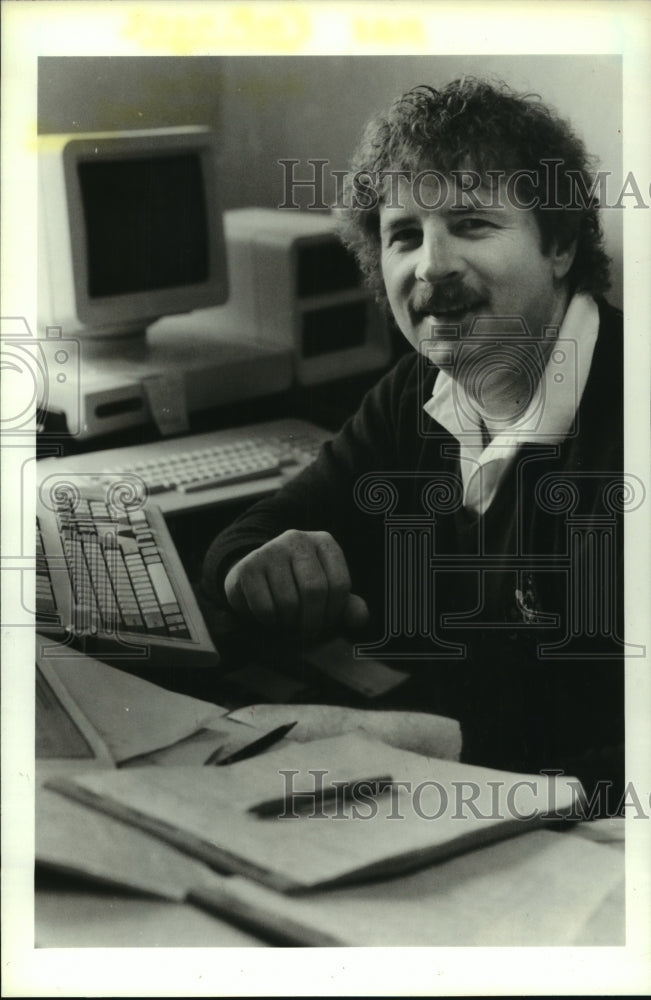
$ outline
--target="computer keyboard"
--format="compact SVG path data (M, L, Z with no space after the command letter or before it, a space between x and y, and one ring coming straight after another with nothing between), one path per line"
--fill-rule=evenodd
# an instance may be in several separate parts
M39 482L44 483L50 475L81 474L92 484L105 488L122 481L130 488L153 497L164 514L173 514L244 498L253 498L274 491L313 460L322 443L332 436L322 429L302 420L284 419L153 443L94 452L63 458L45 459L38 463Z
M217 663L217 653L206 629L184 569L160 511L152 503L143 508L136 500L122 502L118 494L79 486L68 477L38 495L37 524L36 622L38 630L79 644L85 652L114 660L117 667L138 659L143 666L211 665Z

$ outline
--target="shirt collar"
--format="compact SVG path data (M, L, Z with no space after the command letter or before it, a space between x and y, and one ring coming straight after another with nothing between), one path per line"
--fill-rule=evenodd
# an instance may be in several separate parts
M576 293L570 302L545 369L533 398L525 413L516 421L495 434L488 448L504 447L529 442L552 444L562 441L570 430L586 384L599 328L599 316L597 304L587 293ZM470 402L462 385L458 384L443 367L437 376L431 398L424 406L425 411L455 437L465 451L479 455L484 451L481 430L481 415L475 405Z

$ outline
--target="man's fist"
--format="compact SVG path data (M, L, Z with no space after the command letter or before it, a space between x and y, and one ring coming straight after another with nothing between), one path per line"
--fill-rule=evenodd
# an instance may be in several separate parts
M225 594L230 605L239 616L250 617L262 624L300 632L304 636L319 636L330 633L342 627L354 628L363 626L369 617L365 601L350 592L351 580L343 552L333 537L327 532L289 530L239 560L229 571L225 580Z

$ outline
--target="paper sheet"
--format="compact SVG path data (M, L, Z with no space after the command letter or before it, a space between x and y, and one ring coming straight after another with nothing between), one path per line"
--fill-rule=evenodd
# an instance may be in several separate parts
M342 637L338 637L304 652L304 658L306 662L329 677L366 698L372 699L388 693L405 682L409 677L409 673L397 669L379 660L356 656L352 645Z
M202 863L185 855L141 830L80 804L66 799L49 789L38 789L36 797L36 835L35 854L37 863L61 872L88 877L106 884L118 885L171 900L184 900L188 885L201 883L210 873Z
M188 696L170 692L156 685L81 654L71 654L70 656L50 657L48 662L82 712L104 740L117 763L165 747L209 726L227 714L227 709Z
M582 824L566 834L542 829L428 866L398 879L385 879L361 885L323 890L296 898L276 894L277 919L305 920L310 926L338 936L347 945L366 947L420 946L443 947L511 947L624 946L625 937L624 849L586 841L578 834L581 826L599 827L598 823ZM240 893L250 900L267 902L271 891L241 880ZM616 821L623 828L623 818Z

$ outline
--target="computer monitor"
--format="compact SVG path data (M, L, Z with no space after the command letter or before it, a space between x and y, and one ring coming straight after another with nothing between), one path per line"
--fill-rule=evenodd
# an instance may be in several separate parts
M63 335L110 344L117 338L142 338L148 326L158 318L221 304L228 295L226 258L216 168L215 138L208 127L189 127L63 135L44 135L39 138L39 275L38 311L40 336L50 326L61 328Z
M276 345L285 345L292 351L295 381L301 386L311 386L384 369L392 360L392 344L386 320L363 281L363 277L355 260L338 238L335 219L332 214L255 207L226 210L224 217L231 286L228 303L216 311L221 329L238 329L240 337Z

